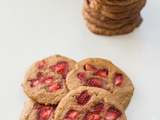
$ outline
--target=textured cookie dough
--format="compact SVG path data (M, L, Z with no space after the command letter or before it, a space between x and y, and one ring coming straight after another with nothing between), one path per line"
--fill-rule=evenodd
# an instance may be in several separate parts
M66 81L66 77L69 71L71 71L74 67L76 62L73 60L63 56L58 55L54 55L46 58L40 61L38 61L31 65L27 71L26 72L24 77L24 81L22 84L23 89L27 96L32 99L39 103L47 105L50 104L57 104L68 92L68 90L65 83Z
M35 102L36 101L30 100L26 101L24 104L24 108L21 113L20 118L19 120L54 120L54 118L55 110L57 106L53 105L46 106Z
M129 5L125 6L110 5L104 4L99 3L97 0L85 0L89 2L89 5L92 9L97 10L106 11L111 12L115 13L113 12L117 13L122 12L129 11L133 9L143 2L145 0L141 0Z
M113 98L109 92L100 88L89 87L83 86L69 92L61 101L57 107L55 113L55 120L127 120L122 106Z
M87 0L86 2L85 0L84 5L86 8L87 9L91 8L92 9L95 11L96 11L102 14L102 15L112 19L121 19L131 16L138 14L142 9L145 5L146 1L147 0L141 0L143 1L139 3L141 4L137 4L139 5L137 6L131 10L123 12L118 13L114 13L107 11L101 10L101 7L99 10L97 7L93 7L93 4L91 7L89 2L88 4Z
M128 76L121 70L110 62L110 61L104 59L98 58L89 58L79 62L75 65L75 69L70 72L67 76L66 80L66 84L69 90L72 90L81 86L88 86L102 88L111 93L116 99L124 108L125 109L128 105L130 101L133 94L134 88L132 83Z
M111 23L113 24L104 22L98 20L93 17L90 16L87 12L83 11L83 15L85 20L97 26L97 27L110 29L113 30L121 28L126 25L132 23L133 23L138 19L139 19L140 16L139 16L136 18L127 22L117 23Z

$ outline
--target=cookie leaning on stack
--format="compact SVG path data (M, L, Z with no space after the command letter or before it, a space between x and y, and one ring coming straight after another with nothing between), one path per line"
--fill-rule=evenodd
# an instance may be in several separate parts
M75 120L126 120L124 110L128 105L133 94L134 88L131 81L125 73L115 66L109 61L104 59L96 58L89 58L81 61L77 63L73 60L63 56L55 55L36 62L29 67L25 74L24 81L22 84L24 91L28 96L31 100L25 102L24 108L21 114L20 119L21 120Z
M147 0L127 0L119 1L113 0L115 1L105 0L84 0L83 12L83 16L86 21L86 24L90 31L91 31L96 34L109 35L115 35L124 34L128 33L132 31L141 24L142 20L140 13L140 12L145 5L146 1Z

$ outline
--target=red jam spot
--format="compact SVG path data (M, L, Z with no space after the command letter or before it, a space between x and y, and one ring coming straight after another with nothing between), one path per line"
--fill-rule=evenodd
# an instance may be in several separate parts
M53 111L53 108L51 106L47 106L38 104L36 107L37 111L38 109L37 120L47 120L51 115Z
M99 115L94 114L90 114L92 115L89 115L89 120L100 120L100 119Z
M82 73L78 73L77 76L80 80L85 80L86 78L86 74L81 72Z
M43 83L50 84L52 83L54 78L53 77L49 77L43 81L45 82Z
M107 114L106 116L106 120L115 120L122 115L117 111L113 109L110 109Z
M91 1L87 0L87 4L90 5L90 2Z
M42 80L34 80L33 82L32 80L31 87L35 87L42 82L40 81Z
M62 62L58 62L57 64L50 67L50 69L53 69L51 70L58 72L56 73L61 74L64 79L65 79L69 71L68 69L69 69L68 63L63 61Z
M45 60L42 60L40 63L38 68L40 69L44 68Z
M78 112L78 111L73 110L69 110L67 113L66 117L64 118L76 119L79 113Z
M92 65L86 64L84 67L85 70L87 71L91 71L96 72L98 70L96 68L91 66Z
M118 86L122 84L123 79L123 75L119 73L116 73L115 80L114 81L116 86Z
M61 88L61 84L59 83L57 83L53 85L48 87L48 91L51 92L52 92Z
M83 91L81 94L76 96L77 103L80 105L84 105L90 100L91 96L92 95L88 95L90 94L86 91Z
M102 103L100 103L94 106L94 110L93 113L99 114L104 111L104 104Z
M102 87L102 81L100 79L96 78L90 78L85 81L89 86L99 87Z
M102 77L107 77L108 75L108 70L104 69L105 70L99 70L95 73L94 74L94 75Z

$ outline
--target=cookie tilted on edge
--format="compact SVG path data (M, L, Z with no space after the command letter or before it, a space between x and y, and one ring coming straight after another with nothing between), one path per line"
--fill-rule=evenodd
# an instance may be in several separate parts
M67 76L66 80L66 84L69 90L72 90L78 87L82 86L86 86L97 87L102 88L110 92L124 108L125 109L128 105L130 101L133 94L134 88L132 83L128 76L111 62L107 60L98 58L89 58L79 62L75 65L75 69L70 72Z
M125 115L123 107L112 97L110 93L103 89L99 88L89 87L83 86L69 92L60 102L56 109L55 114L55 120L73 120L71 119L78 120L120 120L127 120L126 116Z
M53 105L50 105L48 106L37 103L36 102L32 100L29 100L24 103L24 108L21 113L20 118L19 120L47 120L45 119L50 120L54 120L54 118L55 110L57 106Z
M70 70L71 71L73 69L76 62L74 60L67 58L63 56L58 55L54 55L44 59L42 61L38 61L31 65L29 68L26 72L24 77L24 81L22 84L23 89L27 96L32 99L39 103L46 104L44 105L53 104L58 104L58 103L68 92L68 90L65 83L66 81L66 76Z

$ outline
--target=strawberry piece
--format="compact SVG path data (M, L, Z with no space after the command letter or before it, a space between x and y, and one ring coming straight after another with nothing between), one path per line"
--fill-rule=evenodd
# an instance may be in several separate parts
M112 109L110 109L107 114L106 116L106 120L115 120L119 117L120 117L121 114L117 111Z
M43 79L44 77L44 73L40 72L37 73L37 78L39 79Z
M102 111L103 113L104 108L104 104L102 103L100 103L94 106L94 110L93 113L100 114Z
M122 84L123 79L123 75L119 73L117 73L115 79L115 85L118 86Z
M43 83L50 84L51 84L53 80L53 77L49 77L43 81L45 82Z
M78 112L78 111L73 110L69 110L67 113L67 114L66 118L75 119L76 119L79 113Z
M61 74L64 79L65 79L69 71L68 68L69 67L67 62L65 62L61 61L63 62L58 62L57 64L50 67L50 69L53 69L51 70L58 72L56 73Z
M41 119L44 120L42 119L47 119L51 116L52 110L45 110L41 112Z
M93 114L92 113L89 117L89 120L100 120L100 119L99 115Z
M81 94L76 96L77 103L80 105L84 105L90 100L91 96L92 95L88 95L90 94L86 91L83 91Z
M97 70L97 69L88 64L87 63L84 67L85 70L87 71L91 71L96 72Z
M104 69L105 70L98 70L94 75L102 77L107 77L108 75L108 70Z
M52 92L61 88L61 84L59 83L57 83L53 85L48 87L48 91L51 92Z
M85 80L86 78L86 74L81 72L82 73L78 73L77 76L80 80Z
M102 87L102 81L100 79L94 78L90 78L86 80L86 83L91 86L98 87Z
M35 87L42 82L40 81L42 80L34 80L33 82L32 80L31 87Z
M39 69L42 69L44 67L45 61L46 60L42 60L39 65Z
M87 0L87 4L90 5L90 2L91 1Z

